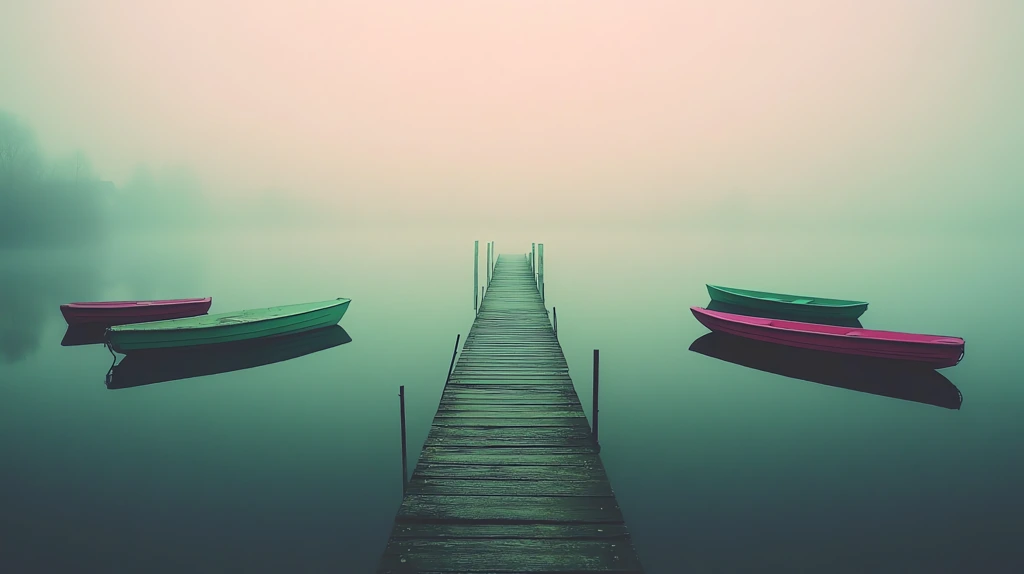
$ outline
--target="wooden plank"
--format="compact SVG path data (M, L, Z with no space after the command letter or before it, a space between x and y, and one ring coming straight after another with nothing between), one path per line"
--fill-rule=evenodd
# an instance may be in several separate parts
M505 416L515 416L519 418L584 418L588 417L580 409L580 405L568 405L562 403L554 405L539 404L535 405L489 404L477 404L473 405L461 404L438 408L435 417L450 418L473 418L486 417L499 418Z
M470 366L453 369L453 379L458 383L470 383L477 384L492 383L505 384L519 380L524 384L535 384L539 383L554 384L565 384L569 383L568 371L564 369L548 368L526 369L509 369L501 371L494 370L493 366L483 367L476 367Z
M567 481L585 481L594 479L595 475L593 471L597 464L561 465L488 465L484 464L468 465L438 464L422 464L414 471L413 478L454 479L528 480Z
M553 385L549 387L540 387L526 383L517 383L513 381L496 381L492 380L468 382L464 383L454 380L444 388L444 395L451 394L455 396L476 397L486 397L494 395L508 395L509 397L528 398L542 397L548 394L558 394L571 395L574 400L578 398L570 381L566 380L559 385ZM495 383L495 385L481 385L481 383Z
M485 573L573 573L586 572L637 573L642 571L634 553L619 540L505 539L482 540L474 539L399 539L389 541L379 572L401 574L409 572L458 573L468 574Z
M462 400L452 397L443 397L439 404L439 409L448 412L483 410L502 410L511 411L517 409L527 410L532 408L543 409L573 409L580 408L580 403L565 395L548 395L541 397L510 399L503 401L498 397L482 397Z
M516 496L489 496L463 495L453 496L407 495L400 506L397 517L401 521L427 520L432 521L444 520L461 522L470 521L540 523L552 522L567 523L583 522L592 523L622 523L624 519L613 496L589 497Z
M464 524L402 523L395 531L394 538L443 539L483 539L502 538L525 539L611 539L628 537L629 533L624 525L592 524L508 524L504 525L486 524Z
M469 428L505 428L528 427L557 427L562 428L581 425L587 427L587 418L580 413L575 416L546 417L540 416L530 416L510 417L506 414L502 416L435 416L432 426L442 428L464 427Z
M592 444L589 427L581 425L577 427L547 428L526 427L522 428L477 428L433 427L425 442L425 446L455 445L468 446L496 445L513 446L551 446Z
M551 496L555 497L576 496L614 496L608 481L593 477L593 473L587 473L591 476L577 480L558 479L546 480L527 480L518 478L509 480L501 480L494 478L451 479L447 478L424 478L415 476L407 484L407 495L419 494L428 495L462 496L469 495L502 496ZM543 468L560 468L558 467L539 467Z
M496 386L480 384L472 391L466 391L462 388L454 387L448 389L442 393L440 403L452 403L457 405L479 403L494 403L504 405L509 405L537 403L539 404L556 402L569 403L574 407L579 404L579 400L573 388L568 385L551 385L547 386L523 385ZM481 390L490 388L492 392L481 392Z
M508 448L440 447L424 447L421 459L424 465L429 466L441 464L490 465L591 465L599 461L594 444L589 444L582 448L561 446L555 447Z

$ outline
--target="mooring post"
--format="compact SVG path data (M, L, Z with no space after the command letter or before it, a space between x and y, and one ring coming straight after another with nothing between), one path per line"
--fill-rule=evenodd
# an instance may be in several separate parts
M592 433L594 441L598 443L598 426L599 404L599 350L595 348L593 355L593 384L592 427Z
M535 282L536 284L536 274L537 270L536 266L537 260L536 247L536 243L531 243L531 254L532 252L531 261L531 272L533 273Z
M403 475L402 479L403 499L405 495L407 486L407 452L406 429L405 404L404 385L402 385L399 392L400 402L401 435L402 457L402 471Z
M541 242L538 246L538 283L542 304L545 303L544 288L544 246Z
M478 273L479 261L479 240L474 241L474 311L478 310L479 306L478 293L479 277Z
M556 341L558 336L557 333L557 312L556 307L553 307L552 311L553 315L553 329L554 335L556 339Z
M455 347L453 351L453 354L450 365L447 378L446 379L446 384L450 379L454 365L458 349L459 342L460 340L461 334L457 334L457 338L455 343Z
M489 286L491 275L491 244L489 241L486 246L486 263L487 267L486 272L486 281L485 285L489 288Z

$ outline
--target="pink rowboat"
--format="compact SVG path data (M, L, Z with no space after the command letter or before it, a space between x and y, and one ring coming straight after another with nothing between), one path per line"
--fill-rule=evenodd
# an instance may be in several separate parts
M793 321L771 319L713 311L698 307L691 307L692 312L699 322L712 331L726 333L745 338L794 347L846 354L907 361L938 369L957 365L964 356L965 342L962 338L854 328Z
M212 298L145 301L80 302L61 305L60 310L69 325L81 325L86 324L117 325L192 317L206 314L212 305Z

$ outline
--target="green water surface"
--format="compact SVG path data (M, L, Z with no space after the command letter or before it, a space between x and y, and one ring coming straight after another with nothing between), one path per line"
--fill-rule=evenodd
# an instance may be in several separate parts
M0 570L15 572L256 572L371 571L383 551L401 496L398 388L405 385L411 470L437 405L457 332L465 337L473 318L472 240L496 240L498 252L528 252L530 241L544 241L547 305L558 307L559 335L586 413L591 413L591 352L601 349L601 442L604 463L647 572L1009 572L1022 563L1024 404L1018 355L1021 280L1022 242L964 236L811 235L807 233L599 232L359 231L323 232L143 234L88 247L0 250ZM687 350L705 331L688 310L709 303L705 283L870 301L864 327L961 336L968 342L962 364L941 372L963 393L962 409L954 410L792 379L727 363ZM60 346L66 328L57 305L80 300L179 298L213 296L211 313L345 297L353 301L341 323L352 342L295 359L241 371L115 390L103 385L112 357L102 346Z

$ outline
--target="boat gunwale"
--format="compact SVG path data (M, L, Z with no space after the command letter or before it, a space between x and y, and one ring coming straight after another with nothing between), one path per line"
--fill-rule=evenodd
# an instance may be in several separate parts
M751 290L742 289L710 284L704 284L710 289L715 289L740 297L749 298L767 302L774 304L780 304L804 307L834 308L838 309L845 308L853 308L863 306L868 306L869 302L850 300L838 299L805 295L797 295L782 293ZM780 295L798 298L809 299L810 301L806 303L798 303L791 301L786 301L762 298L750 294L757 293L765 295ZM827 304L815 303L815 301L830 301L838 303L836 304Z
M906 334L928 337L933 337L937 339L953 339L957 341L912 341L866 336L860 336L852 337L846 334L831 333L823 331L813 331L802 329L787 328L771 325L772 322L782 320L759 318L769 321L765 323L750 323L733 320L718 315L745 317L750 316L713 311L698 306L694 306L690 309L711 318L729 323L786 332L838 338L846 340L863 340L880 342L930 346L939 345L945 347L965 346L966 341L961 337L920 333L911 333L874 329L850 329L850 331L866 331L875 333ZM791 323L814 325L820 324L796 321L785 321Z
M154 336L147 337L144 343L148 345L156 344L156 347L149 346L138 348L131 348L134 344L130 342L126 346L124 342L114 344L116 351L162 349L189 347L199 345L205 345L226 344L243 340L266 339L295 334L319 328L314 326L324 319L331 317L333 307L302 314L302 319L285 324L284 326L290 329L284 332L267 334L283 326L247 330L247 334L253 335L240 340L229 339L225 341L221 340L227 335L206 332L204 337L194 337L182 339L167 339L155 337L156 335L177 332L177 330L170 330L150 331ZM176 343L188 340L187 344L165 346L164 343ZM260 322L248 323L260 327ZM317 314L310 317L304 317L313 313Z
M208 302L212 303L212 297L205 297L201 298L193 298L166 300L110 301L82 302L65 303L59 306L63 309L108 310L174 306L202 304Z
M302 315L336 307L351 302L350 298L339 298L332 301L325 301L319 303L330 303L325 305L297 312L280 315L247 320L232 324L215 324L200 326L191 326L164 328L149 328L139 329L140 326L166 322L194 319L200 317L208 319L218 317L235 315L249 311L256 311L270 308L243 309L239 311L174 319L112 326L107 329L107 336L116 333L156 333L188 330L193 331L231 327L235 327L243 324L248 325L258 324L264 322ZM299 305L309 305L307 304L295 304Z

